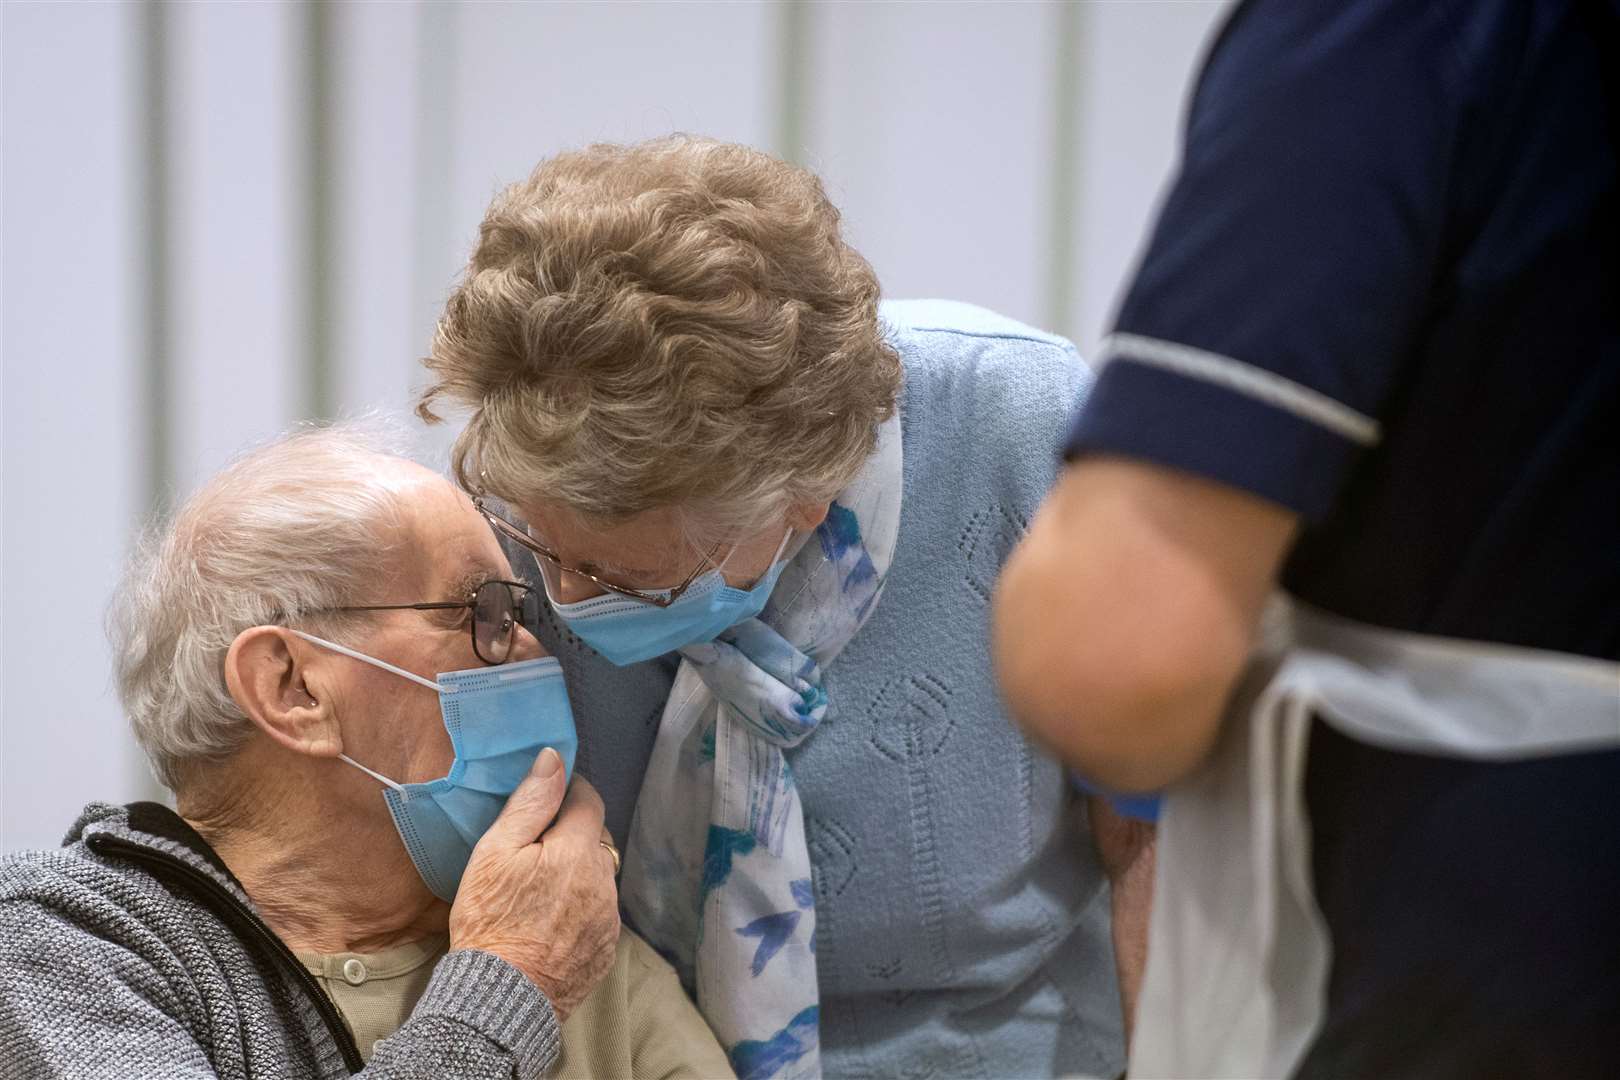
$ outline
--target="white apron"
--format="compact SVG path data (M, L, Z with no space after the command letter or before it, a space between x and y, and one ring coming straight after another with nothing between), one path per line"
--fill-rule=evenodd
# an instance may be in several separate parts
M1620 664L1559 653L1389 631L1329 615L1283 598L1268 613L1264 645L1236 697L1211 758L1168 794L1160 819L1147 968L1137 1011L1130 1076L1149 1078L1286 1077L1298 1066L1321 1024L1331 952L1327 932L1312 892L1310 834L1303 793L1306 744L1313 714L1358 741L1394 750L1479 760L1515 760L1620 747Z

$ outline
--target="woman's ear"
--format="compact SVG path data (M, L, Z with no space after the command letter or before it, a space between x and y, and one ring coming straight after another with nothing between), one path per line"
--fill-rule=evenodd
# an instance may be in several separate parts
M235 703L264 734L288 750L319 757L333 757L342 752L341 734L329 693L324 693L326 668L316 648L281 626L256 626L241 632L229 648L224 665L227 688Z
M796 503L789 507L788 516L788 526L796 531L811 531L820 526L825 519L830 509L830 502L820 502L818 503Z

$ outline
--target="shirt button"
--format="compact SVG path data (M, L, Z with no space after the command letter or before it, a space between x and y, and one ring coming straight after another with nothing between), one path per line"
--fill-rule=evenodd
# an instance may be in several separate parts
M366 980L368 973L364 963L356 958L351 958L345 961L342 970L344 979L352 985L358 986Z

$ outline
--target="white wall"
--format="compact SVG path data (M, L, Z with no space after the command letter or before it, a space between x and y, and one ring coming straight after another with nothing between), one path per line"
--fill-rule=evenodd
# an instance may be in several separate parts
M818 169L890 295L964 298L1070 334L1088 351L1100 335L1173 160L1185 87L1224 2L857 4L342 4L222 3L69 5L0 3L3 44L3 475L0 479L0 850L54 844L85 800L142 798L153 790L113 700L101 618L131 531L161 496L183 495L239 447L313 412L408 406L436 311L457 273L488 197L551 151L585 142L693 130L775 149ZM449 433L429 432L423 451L441 449Z
M3 521L0 563L0 648L0 849L57 843L81 803L94 797L129 798L140 789L137 755L108 692L109 660L100 622L141 496L139 388L131 343L141 338L131 281L140 271L135 225L133 115L125 103L134 84L133 6L7 6L3 7L3 252Z

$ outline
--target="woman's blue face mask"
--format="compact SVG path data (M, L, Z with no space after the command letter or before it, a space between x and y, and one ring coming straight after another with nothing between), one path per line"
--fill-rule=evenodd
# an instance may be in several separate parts
M751 589L743 590L727 585L719 567L700 575L670 606L662 607L610 593L563 605L551 599L552 606L574 634L615 665L623 666L647 660L687 645L708 642L733 625L760 615L786 564L781 559L793 532L786 532L769 569Z

